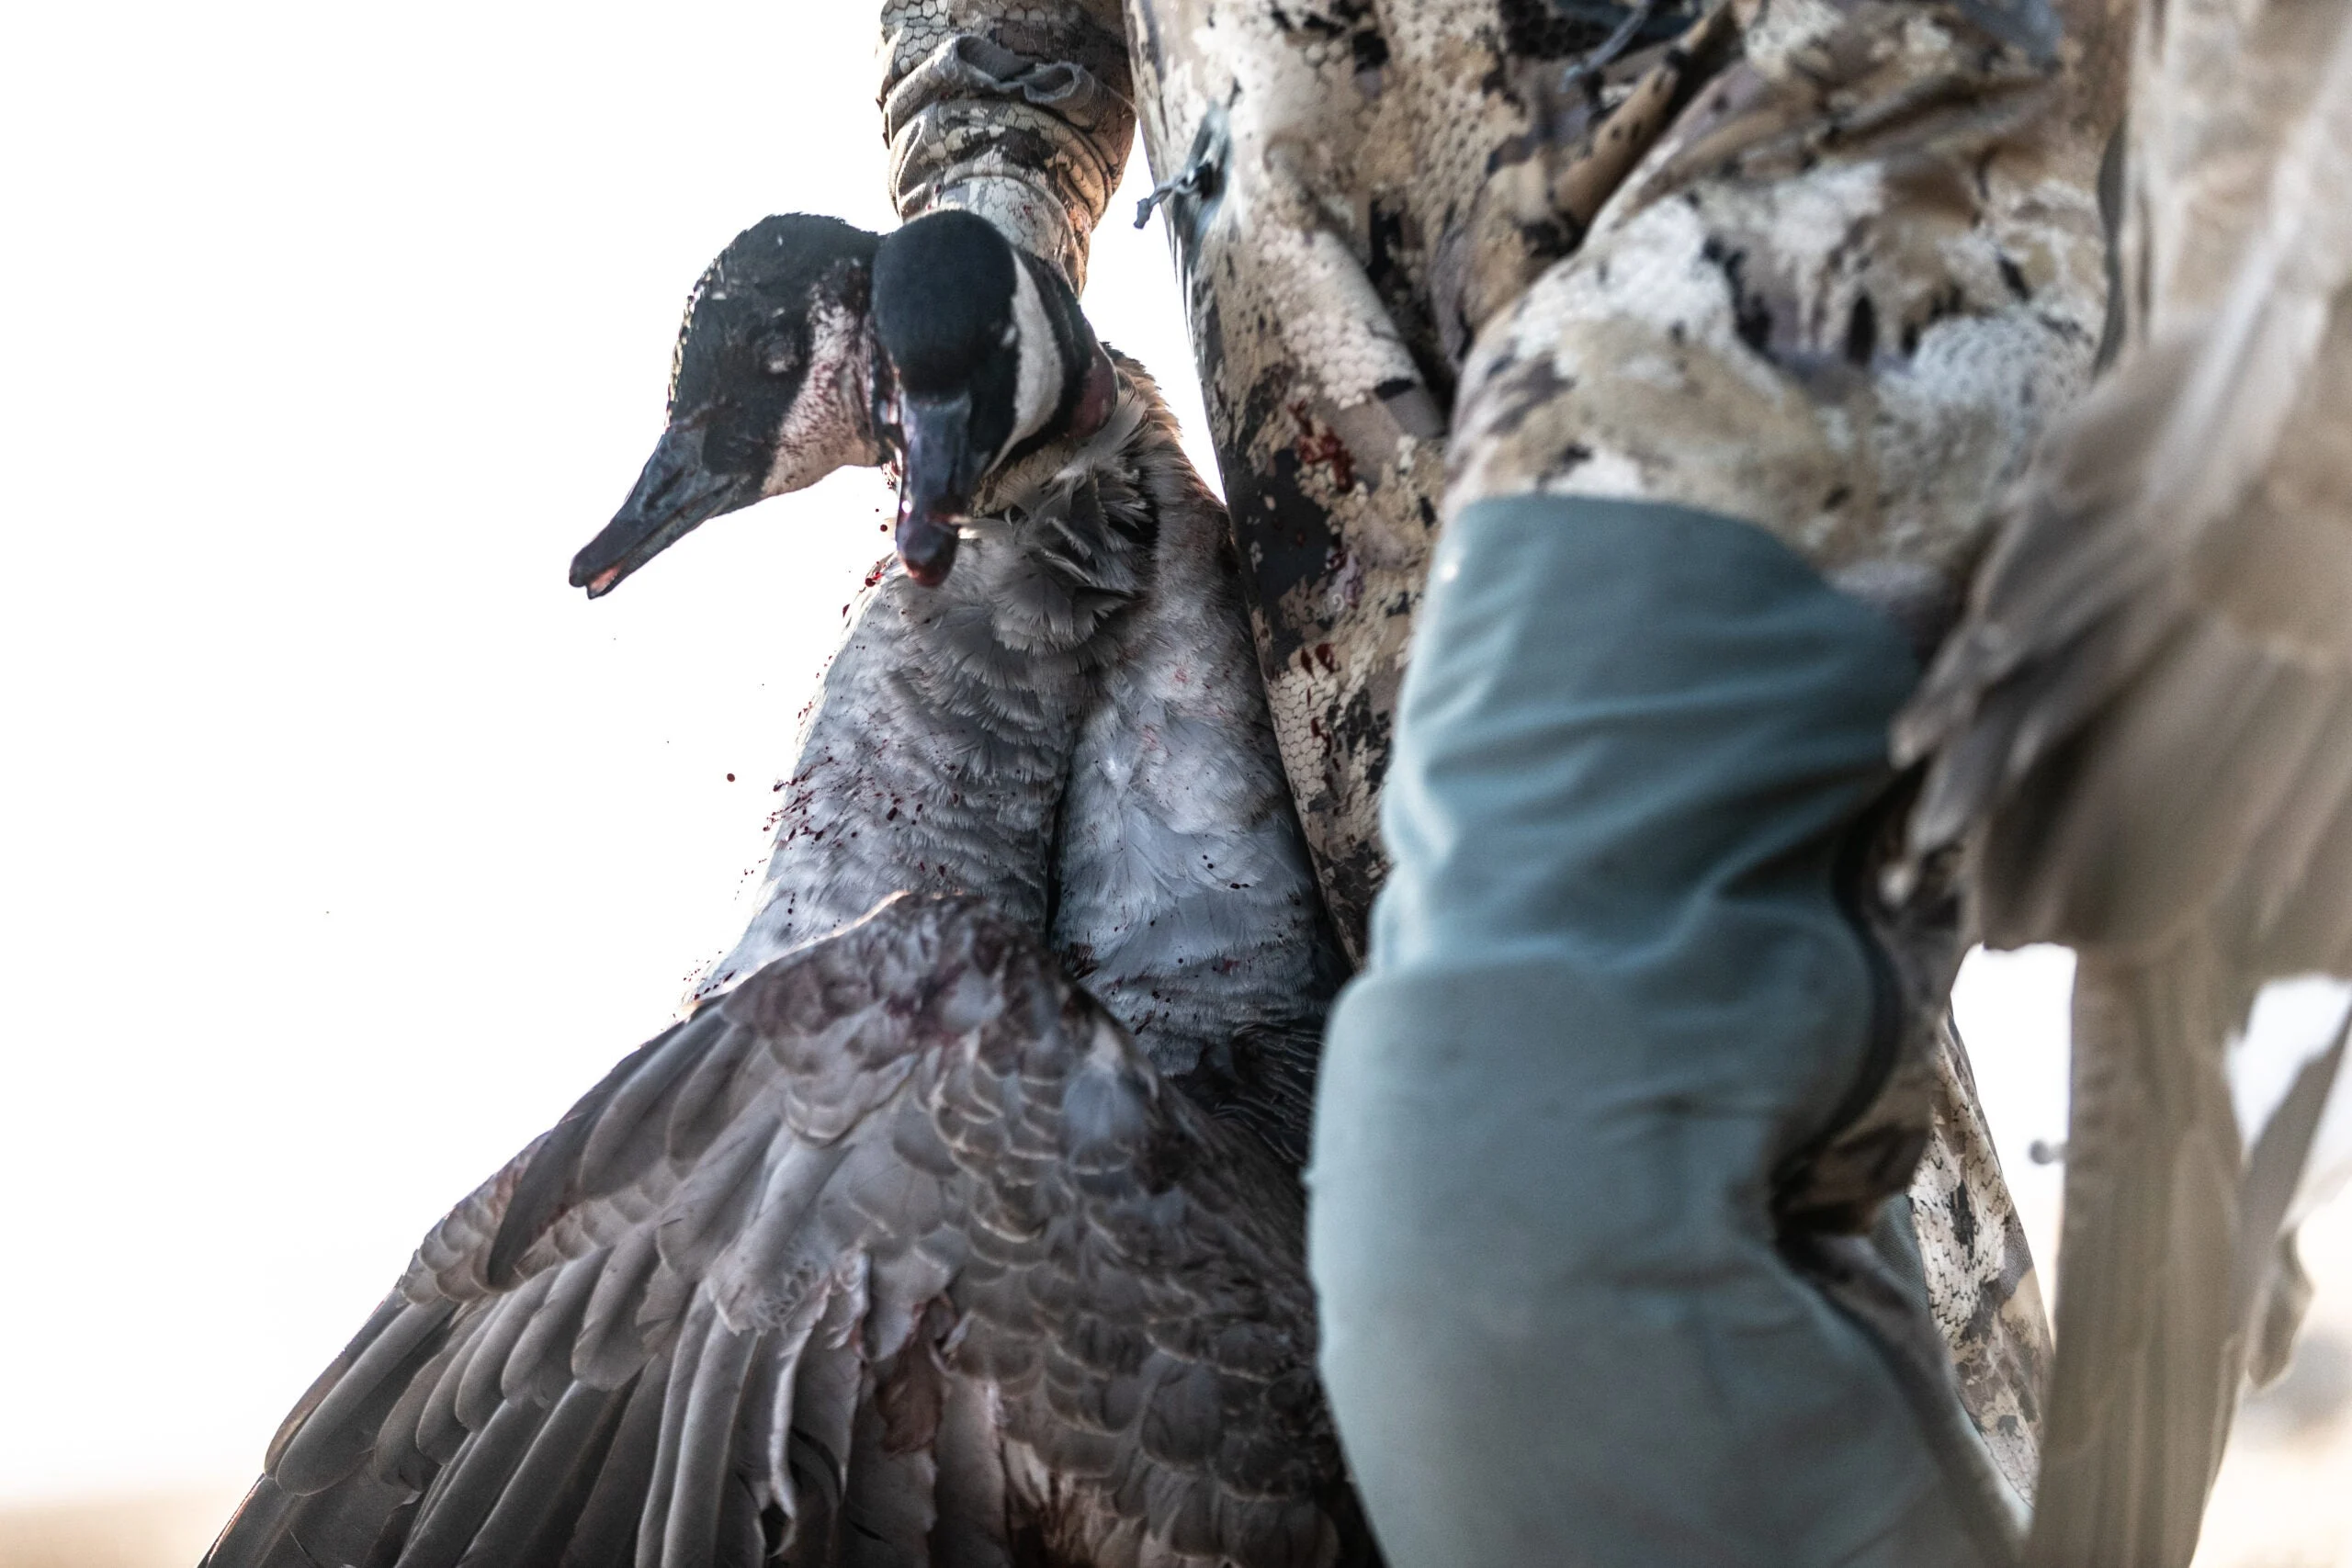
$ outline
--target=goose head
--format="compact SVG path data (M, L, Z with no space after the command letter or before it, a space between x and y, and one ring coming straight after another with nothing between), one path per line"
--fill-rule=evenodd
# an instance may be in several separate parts
M900 477L896 543L910 578L930 586L945 580L975 496L999 469L1058 440L1087 437L1102 427L1116 402L1116 374L1068 287L1053 268L1016 249L983 220L956 210L924 216L883 238L827 217L773 216L737 237L706 272L689 299L673 364L667 427L625 504L571 563L570 582L599 597L703 521L811 484L841 467L898 462Z
M990 223L967 212L944 210L918 218L880 240L873 262L872 318L876 354L875 425L901 467L895 542L909 576L932 586L947 577L960 533L987 479L1005 465L1056 441L1085 438L1102 427L1116 402L1116 375L1068 286L1053 267L1011 244Z
M868 301L877 235L830 218L796 214L768 218L738 236L706 271L689 298L673 365L666 429L624 505L571 562L570 583L599 597L699 524L771 496L806 488L842 466L876 466L884 455L875 437Z

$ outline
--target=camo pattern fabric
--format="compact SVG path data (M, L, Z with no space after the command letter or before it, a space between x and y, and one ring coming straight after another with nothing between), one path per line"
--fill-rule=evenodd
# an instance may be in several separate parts
M1335 924L1356 958L1383 872L1375 812L1408 633L1441 517L1477 498L1533 491L1671 501L1755 519L1932 647L1982 547L1988 499L2021 465L2043 419L2087 382L2104 321L2107 252L2095 193L2101 153L2119 122L2130 26L2120 1L1922 0L1661 0L1631 9L1601 0L1128 0L1123 17L1105 0L895 0L883 10L884 100L900 213L967 205L1077 279L1138 124L1173 238L1280 745ZM1938 1320L1952 1346L1963 1400L2009 1479L2030 1491L2046 1332L2032 1271L1956 1042L1935 1053L1935 1109L1911 1186Z
M1059 266L1075 288L1083 289L1088 242L1126 164L1136 122L1125 34L1117 0L893 0L882 10L882 109L893 197L902 217L946 206L982 214L1023 248Z
M1731 0L1744 46L1618 189L1575 256L1550 268L1485 332L1469 355L1455 415L1449 505L1532 491L1669 501L1748 518L1770 529L1847 590L1881 604L1930 644L1949 621L1985 538L1989 502L2020 470L2046 416L2086 386L2107 313L2107 246L2096 194L2099 160L2118 121L2129 25L2123 14L2069 17L2065 68L2043 69L2023 49L1997 47L1959 10L1912 0Z
M2004 1180L1962 1041L1947 1019L1938 1032L1934 1052L1933 1131L1910 1187L1913 1217L1936 1325L1951 1348L1961 1400L1985 1440L1996 1465L2023 1498L2032 1498L2038 1465L2041 1392L2046 1386L2052 1348L2043 1302L2026 1235Z

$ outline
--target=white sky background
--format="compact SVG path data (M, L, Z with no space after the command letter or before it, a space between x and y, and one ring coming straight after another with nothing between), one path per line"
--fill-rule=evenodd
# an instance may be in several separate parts
M283 1411L396 1276L421 1231L670 1015L687 976L734 936L797 710L862 571L882 550L883 483L865 472L713 523L597 604L565 586L567 560L618 505L657 433L676 318L687 287L729 236L767 212L806 209L887 227L867 3L11 6L0 28L0 479L6 552L0 592L0 1500L243 1478ZM2064 955L2041 953L1972 972L1963 1010L2013 1178L2043 1227L2057 1181L2020 1151L2063 1132ZM1156 369L1196 436L1201 421L1162 235L1126 228L1142 161L1100 236L1087 307L1104 335Z

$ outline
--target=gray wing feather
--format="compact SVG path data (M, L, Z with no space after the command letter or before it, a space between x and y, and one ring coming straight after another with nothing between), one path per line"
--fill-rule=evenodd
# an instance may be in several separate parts
M752 1329L733 1330L718 1320L715 1307L679 1425L675 1474L669 1488L670 1505L659 1556L649 1557L644 1538L640 1537L640 1562L653 1564L707 1562L716 1548L720 1506L729 1471L739 1409L761 1336Z
M445 1362L436 1362L442 1369L418 1418L413 1448L415 1457L424 1461L423 1474L411 1483L422 1486L437 1468L450 1461L465 1438L466 1429L457 1414L457 1396L474 1353L481 1348L481 1337L477 1332L457 1337L452 1347L455 1353ZM385 1451L379 1450L379 1468L389 1479L393 1472L385 1466Z
M215 1568L253 1568L328 1542L353 1562L682 1568L781 1558L805 1564L1010 1562L1014 1533L1067 1560L1321 1565L1368 1552L1316 1385L1296 1189L1255 1140L1213 1122L1170 1089L1030 934L968 898L899 899L848 931L792 953L623 1063L548 1135L460 1204L427 1236L399 1291L298 1409L266 1477L207 1560Z
M437 1453L429 1452L424 1429L427 1410L470 1342L462 1340L445 1345L410 1382L380 1427L372 1451L371 1467L379 1479L413 1490L421 1489L431 1478L435 1469L454 1453L457 1438L449 1439Z
M551 1415L548 1409L526 1400L500 1405L484 1427L471 1433L458 1455L428 1489L400 1560L410 1568L454 1568L467 1553Z
M468 1432L481 1432L504 1402L503 1388L506 1366L513 1351L554 1283L555 1273L548 1271L528 1276L514 1292L499 1298L485 1316L479 1341L456 1392L455 1415Z
M663 1414L668 1404L673 1363L669 1348L656 1354L625 1390L628 1401L609 1449L597 1471L587 1499L575 1517L560 1521L570 1529L562 1557L563 1568L616 1568L634 1562L639 1520L650 1494Z
M577 1378L602 1387L617 1387L634 1375L646 1359L637 1328L639 1312L660 1259L653 1231L642 1228L629 1233L615 1245L597 1278L582 1319L580 1336L571 1347L571 1369Z
M367 1455L373 1432L396 1404L407 1382L437 1351L440 1334L456 1310L450 1301L409 1302L354 1361L290 1439L273 1472L284 1486L298 1493L316 1492L350 1474Z
M626 1392L575 1382L563 1392L465 1552L469 1560L513 1568L548 1560L560 1549L570 1520L584 1504L628 1405Z
M558 1269L539 1308L530 1315L508 1356L499 1380L500 1393L506 1401L528 1397L541 1404L550 1404L562 1395L576 1379L571 1364L572 1348L578 1342L593 1292L611 1257L611 1247L601 1247L567 1261Z
M396 1290L389 1294L330 1365L314 1380L275 1433L266 1454L266 1468L274 1470L280 1461L288 1444L322 1401L338 1387L359 1359L412 1304Z
M662 1152L662 1127L651 1113L659 1100L709 1046L720 1025L716 1020L690 1021L644 1047L623 1066L640 1064L614 1087L609 1107L595 1116L582 1146L577 1171L551 1165L545 1177L552 1200L563 1192L556 1181L568 1177L582 1195L607 1195L644 1177ZM542 1224L518 1222L518 1247L540 1235Z

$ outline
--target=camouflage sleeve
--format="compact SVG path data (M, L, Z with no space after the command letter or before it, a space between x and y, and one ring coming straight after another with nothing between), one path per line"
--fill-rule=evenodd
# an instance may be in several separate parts
M2047 59L1985 30L1973 0L1842 0L1795 7L1728 0L1740 51L1608 192L1574 254L1553 265L1483 327L1464 364L1449 451L1448 515L1482 497L1538 491L1660 500L1747 518L1780 536L1842 588L1883 606L1930 645L1948 624L1986 536L1993 497L2021 470L2046 417L2087 385L2107 312L2107 242L2096 194L2101 156L2120 118L2130 12L2113 0L2057 0L2064 38Z
M894 203L903 219L937 208L965 209L988 218L1020 246L1060 266L1074 287L1082 289L1090 235L1117 184L1134 135L1135 115L1125 29L1117 0L886 0L881 17L884 68L881 98Z

